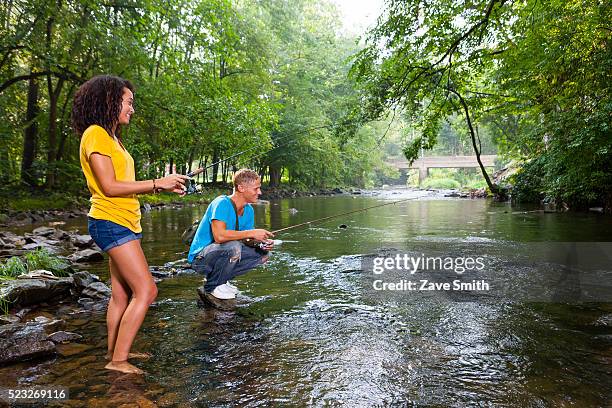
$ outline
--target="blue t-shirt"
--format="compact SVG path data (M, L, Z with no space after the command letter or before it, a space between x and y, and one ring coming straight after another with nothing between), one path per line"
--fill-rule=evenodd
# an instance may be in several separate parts
M203 249L214 242L212 230L212 220L224 221L227 230L236 230L236 214L230 198L227 196L223 195L214 199L209 205L197 229L188 254L188 261L192 262L196 255ZM239 216L239 226L241 231L254 229L254 210L250 204L246 204L242 216Z

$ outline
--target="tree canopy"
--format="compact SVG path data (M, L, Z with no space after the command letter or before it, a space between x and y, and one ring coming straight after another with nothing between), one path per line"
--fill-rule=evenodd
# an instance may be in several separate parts
M425 2L414 0L389 0L376 28L369 33L367 46L355 56L352 74L363 90L363 104L357 115L364 121L381 117L388 109L399 110L420 129L419 135L403 149L408 159L416 159L421 149L433 149L439 136L441 123L452 115L461 115L471 136L474 152L479 153L478 129L488 128L494 135L502 153L523 163L523 176L529 176L529 183L518 182L520 188L527 188L543 196L581 206L604 200L609 208L612 199L611 170L612 139L609 126L611 114L611 7L606 1L515 1L497 0L463 1L436 0ZM489 182L492 191L498 187Z
M356 39L340 35L338 14L333 5L325 0L267 1L185 0L129 0L125 2L9 0L0 7L0 93L1 175L4 185L50 190L58 186L83 190L84 184L78 164L78 139L70 129L69 117L73 94L80 84L95 75L105 73L125 77L135 84L136 114L123 136L135 160L139 178L157 176L172 169L185 172L196 166L205 166L233 156L208 170L206 180L213 182L226 180L234 167L245 165L254 167L274 185L286 178L306 187L367 183L367 172L379 165L375 155L361 146L370 146L373 135L355 138L348 144L333 132L334 123L357 94L347 76L349 56L356 51Z

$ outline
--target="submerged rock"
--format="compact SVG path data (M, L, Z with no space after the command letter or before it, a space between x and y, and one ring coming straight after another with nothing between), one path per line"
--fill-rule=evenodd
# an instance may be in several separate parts
M172 273L168 271L166 271L152 267L150 267L150 271L153 277L156 278L160 278L162 279L167 278L172 276Z
M47 300L56 299L70 295L70 290L73 282L71 278L60 278L56 280L38 279L21 279L7 282L5 287L0 290L0 296L17 306L24 306L38 304Z
M51 355L55 353L55 344L51 341L47 340L47 335L42 325L35 323L15 323L1 326L0 327L0 364L22 361Z
M63 331L58 331L48 335L48 337L47 338L57 344L58 343L67 343L79 340L83 338L82 336L76 333Z
M44 329L47 334L55 332L62 330L66 327L66 323L65 321L61 319L57 319L51 320L49 318L50 321L44 323L43 326Z

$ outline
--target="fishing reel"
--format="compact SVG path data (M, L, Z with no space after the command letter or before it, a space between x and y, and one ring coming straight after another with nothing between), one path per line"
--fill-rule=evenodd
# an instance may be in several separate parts
M194 194L199 192L197 188L196 180L188 179L186 181L185 179L186 194Z
M263 255L267 255L272 248L273 244L262 241L257 240L250 238L248 238L241 241L241 242L247 246L254 248L259 254Z
M195 176L203 172L205 168L199 168L195 170L188 173L187 175L190 179L185 180L186 194L195 194L199 192L197 188L197 184L195 180L191 179Z

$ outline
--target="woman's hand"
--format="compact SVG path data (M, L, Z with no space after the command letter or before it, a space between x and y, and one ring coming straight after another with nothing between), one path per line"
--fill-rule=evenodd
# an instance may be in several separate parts
M176 174L172 174L160 179L156 179L155 184L156 188L165 191L173 192L181 195L185 195L185 189L186 191L185 182L189 177L185 175Z

